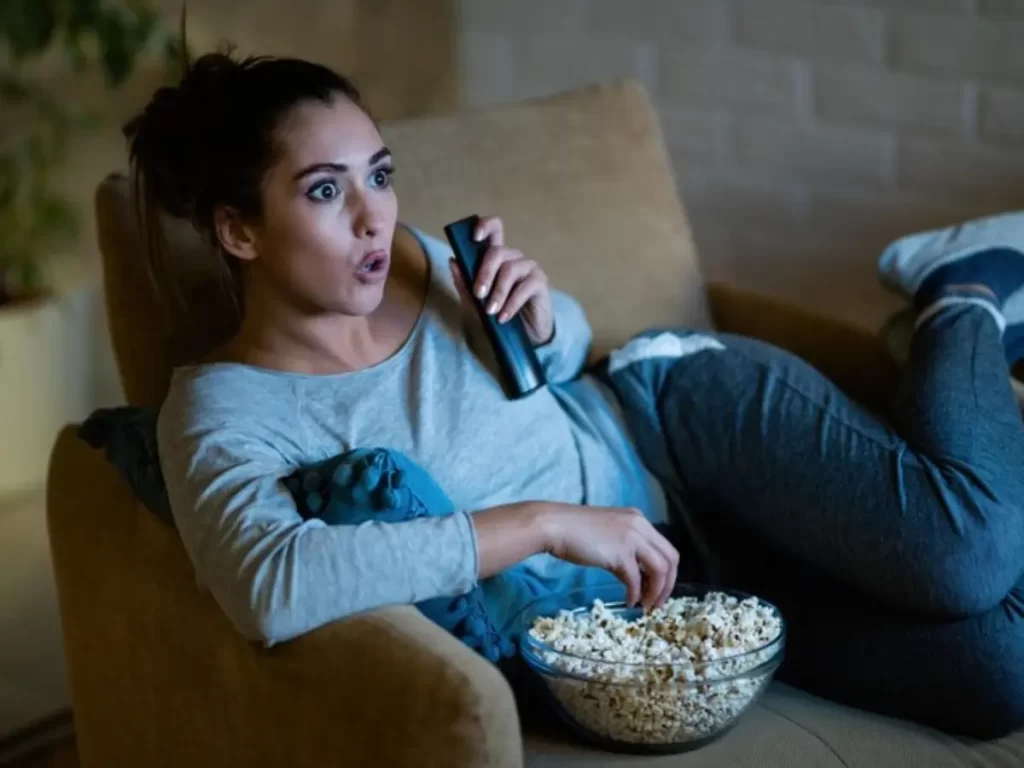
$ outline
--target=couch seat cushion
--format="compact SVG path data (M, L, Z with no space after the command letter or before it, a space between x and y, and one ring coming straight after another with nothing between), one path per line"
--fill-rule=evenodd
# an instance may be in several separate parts
M972 742L909 723L841 706L776 682L762 700L735 728L716 742L695 752L653 757L611 754L583 747L549 734L528 733L525 740L526 766L536 768L635 766L641 768L808 768L1019 768L1024 765L1024 731L993 742Z

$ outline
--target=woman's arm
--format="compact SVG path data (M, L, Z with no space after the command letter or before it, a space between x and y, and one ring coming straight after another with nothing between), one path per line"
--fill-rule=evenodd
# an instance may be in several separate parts
M478 541L480 576L484 578L499 572L537 552L545 552L578 565L602 568L616 575L626 586L626 600L631 606L639 601L647 608L659 606L668 598L675 583L679 559L678 551L651 524L639 510L633 508L603 507L547 502L521 502L487 509L472 516Z
M674 583L679 554L636 510L526 501L487 509L470 516L465 512L398 523L365 523L358 525L328 525L318 520L303 520L280 479L292 470L267 441L232 428L215 428L160 440L161 463L177 528L196 570L197 582L207 587L236 629L250 640L272 646L352 614L390 604L411 604L435 597L465 594L478 582L543 551L566 560L612 571L627 585L627 599L649 607L662 603Z
M602 567L618 574L630 586L630 594L655 600L673 567L674 552L637 511L542 502L521 502L470 513L463 511L444 517L428 517L400 523L370 522L354 525L329 525L319 520L304 520L282 479L297 469L280 448L296 438L293 430L263 423L252 411L252 399L224 398L224 384L214 381L207 386L222 402L209 402L192 388L169 396L161 411L158 434L160 460L174 519L200 584L208 588L231 622L245 637L269 645L296 637L331 621L388 604L412 604L432 598L465 594L479 581L539 552L547 552L583 565ZM640 571L648 572L647 585L641 585Z
M275 450L273 440L261 437L255 424L243 432L234 427L214 426L186 430L162 429L160 443L161 462L176 524L201 584L207 587L233 624L247 638L269 645L289 639L347 615L389 604L408 604L435 597L467 593L476 583L478 571L475 531L467 513L395 523L367 523L356 526L331 526L317 520L304 521L280 479L293 470Z

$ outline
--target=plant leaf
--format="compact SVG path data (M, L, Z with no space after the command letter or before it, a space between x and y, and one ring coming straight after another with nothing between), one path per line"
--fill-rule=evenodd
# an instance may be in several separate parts
M70 11L67 22L69 30L77 32L82 29L94 27L101 17L102 11L102 0L70 0Z
M170 36L161 28L159 15L153 8L153 0L0 0L0 113L15 106L29 116L29 131L15 143L0 149L0 300L45 287L45 263L79 232L77 209L62 194L59 172L71 137L80 131L93 129L99 123L98 116L85 110L72 99L59 98L43 84L35 82L17 67L23 60L44 53L50 45L61 44L65 62L76 72L96 66L110 87L121 86L131 74L137 60L154 39L160 44ZM162 51L169 62L180 61L185 55L169 42Z
M119 13L112 12L105 15L97 25L96 30L101 50L100 55L108 83L114 86L120 85L128 76L131 66L131 58L128 37L129 33Z
M57 23L57 12L58 0L3 0L0 4L0 34L9 41L11 52L15 60L21 60L45 50L53 39Z
M76 212L67 201L52 194L45 194L36 206L36 215L35 228L38 234L52 242L60 242L72 237L78 232L78 220Z
M68 63L73 72L79 73L83 72L88 68L89 60L86 52L82 45L79 37L73 37L69 34L66 41L65 47L65 51Z

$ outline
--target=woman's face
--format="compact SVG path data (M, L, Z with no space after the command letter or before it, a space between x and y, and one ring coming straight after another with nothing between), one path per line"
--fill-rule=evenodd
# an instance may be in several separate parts
M281 122L275 135L277 153L262 182L263 216L254 226L246 281L260 281L259 292L314 314L366 315L379 305L390 264L392 241L397 219L397 200L392 185L393 161L372 120L353 102L339 94L331 102L309 101L295 106Z

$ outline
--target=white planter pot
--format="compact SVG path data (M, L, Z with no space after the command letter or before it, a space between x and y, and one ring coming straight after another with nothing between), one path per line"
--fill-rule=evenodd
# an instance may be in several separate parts
M47 300L29 305L0 308L0 493L37 488L44 483L51 449L57 433L66 423L84 418L92 408L94 377L92 361L95 357L98 291L94 285L87 284Z

